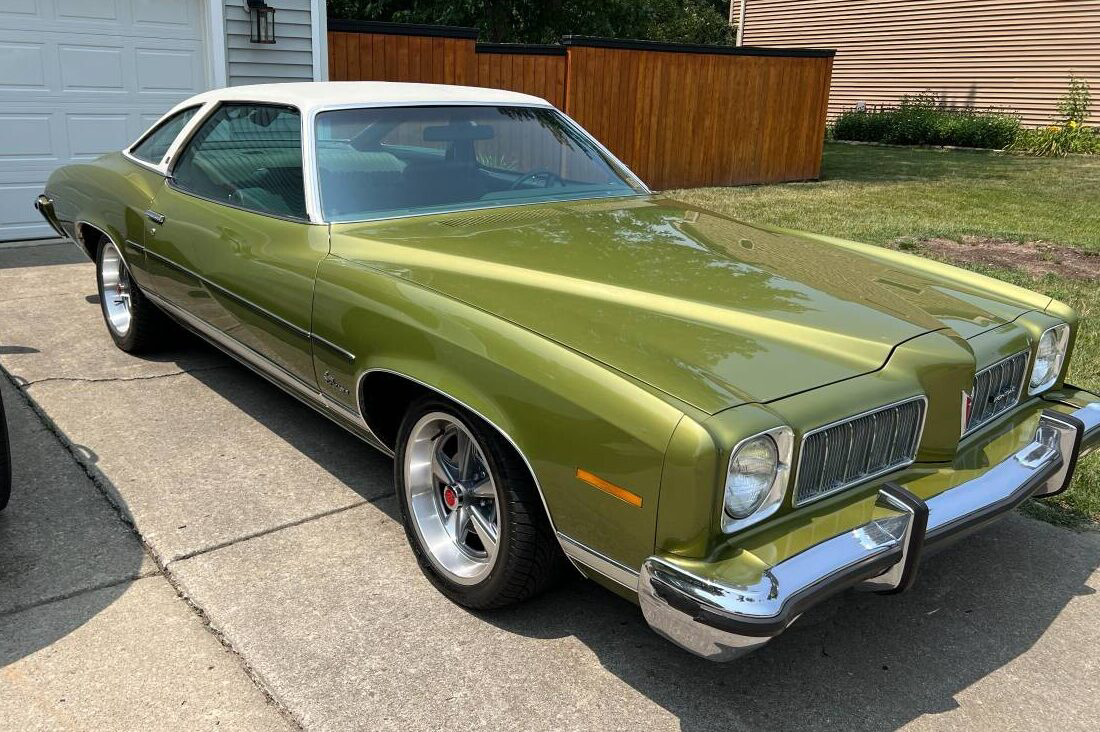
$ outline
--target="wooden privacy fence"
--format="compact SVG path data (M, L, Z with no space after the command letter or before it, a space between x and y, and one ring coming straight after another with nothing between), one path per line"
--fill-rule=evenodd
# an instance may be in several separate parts
M833 50L698 46L566 36L560 45L477 44L475 29L330 20L329 25L329 73L332 80L378 80L457 84L507 89L542 97L567 113L602 142L653 188L667 188L777 182L818 178L820 171Z

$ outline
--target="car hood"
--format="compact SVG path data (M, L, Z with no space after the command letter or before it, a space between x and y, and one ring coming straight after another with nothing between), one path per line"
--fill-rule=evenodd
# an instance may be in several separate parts
M590 357L710 414L747 401L763 402L881 369L896 345L929 331L949 328L966 339L1014 319L1030 308L976 287L874 254L875 249L839 246L817 238L753 226L672 200L643 197L516 207L333 226L332 253L415 282L503 318Z

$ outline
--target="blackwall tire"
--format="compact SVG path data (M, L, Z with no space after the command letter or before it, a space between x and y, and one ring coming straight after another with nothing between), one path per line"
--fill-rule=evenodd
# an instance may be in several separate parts
M479 418L439 397L427 396L411 404L398 432L395 466L396 494L407 537L422 571L443 594L460 605L476 609L492 609L520 602L545 590L560 577L566 562L556 541L532 476L514 449L495 429Z

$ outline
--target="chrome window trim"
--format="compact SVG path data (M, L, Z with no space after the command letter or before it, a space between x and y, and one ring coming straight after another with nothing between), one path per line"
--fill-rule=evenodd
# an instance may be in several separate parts
M343 225L365 224L388 221L401 220L479 211L486 211L504 208L560 203L568 203L601 200L608 200L617 198L630 199L653 195L649 193L638 193L636 194L614 194L603 196L592 196L573 198L544 199L539 201L506 203L493 205L483 205L437 211L377 217L368 219L330 221L324 222L332 226Z
M171 109L154 122L138 139L122 151L130 158L153 168L164 166L169 153L175 145L177 141L190 126L195 117L199 116L202 110L203 103L190 104ZM133 151L144 142L157 130L165 124L171 118L189 110L196 110L191 118L182 126L177 134L173 137L161 158L155 163L138 157Z
M167 177L165 170L163 165L153 165L136 157L129 152L129 149L125 149L121 151L123 156L130 162L151 172L159 174L163 177Z
M1013 403L1001 411L993 414L985 420L970 426L962 433L961 437L968 437L980 429L1009 414L1020 404L1023 394L1024 384L1029 383L1032 369L1034 368L1034 357L1029 349L1024 349L999 360L976 371L972 380L970 398L973 399L973 392L978 376L999 366L1004 363L1026 353L1025 371Z
M126 159L150 171L158 174L166 178L170 177L168 171L177 151L186 141L197 127L201 120L205 119L216 103L210 102L202 102L188 106L185 102L169 110L156 121L133 143L125 148L121 152ZM192 107L193 105L199 108L195 115L185 125L169 147L163 158L156 164L152 164L139 158L132 154L132 149L142 142L152 131L164 122L167 118L175 113Z
M565 113L551 104L489 104L482 102L459 102L442 101L427 103L415 103L399 102L379 104L355 103L323 106L313 110L304 126L303 143L310 151L303 150L303 167L308 166L309 174L306 178L307 210L313 220L331 225L358 224L407 219L427 216L554 203L562 203L621 198L634 198L652 195L653 191L624 163L596 138ZM623 175L640 188L641 192L543 200L471 206L443 211L423 212L349 220L330 221L324 218L321 208L319 173L316 155L317 140L315 139L316 117L325 112L355 109L388 108L419 108L441 106L496 107L503 106L553 110L573 129L595 146ZM307 134L309 142L306 146Z
M922 441L928 413L928 399L926 395L921 394L867 410L854 415L825 424L804 433L799 443L799 452L798 465L794 477L792 496L792 507L796 508L811 504L857 485L863 484L910 466L916 462L916 455ZM804 454L803 447L807 438L822 431L850 422L871 414L900 406L915 401L923 402L921 421L915 440L914 457L906 461L838 486L826 492L802 501L798 500L797 483L801 474Z
M308 180L307 151L312 145L307 144L306 129L306 115L299 106L287 103L269 102L246 99L211 101L209 109L196 115L185 128L166 156L162 171L167 183L174 191L221 206L270 218L297 223L312 224L324 224L319 217L315 217L312 212ZM306 214L304 218L283 215L247 208L211 198L185 189L175 182L174 171L181 151L190 143L192 138L199 128L199 124L192 125L200 116L203 124L222 107L227 105L239 106L246 105L276 107L293 110L299 115L301 138L303 192Z
M166 176L167 185L175 192L217 205L251 214L298 224L309 225L323 225L306 218L298 218L280 215L268 212L263 212L207 197L182 188L175 183L173 176Z
M479 411L468 404L441 389L414 377L393 369L382 367L372 367L364 370L356 379L355 394L356 408L363 423L369 425L366 421L362 403L363 387L363 382L367 375L378 372L399 376L430 390L448 399L473 413L492 427L513 447L528 469L534 483L551 528L563 550L569 555L561 536L557 530L540 481L532 464L513 438L502 428Z

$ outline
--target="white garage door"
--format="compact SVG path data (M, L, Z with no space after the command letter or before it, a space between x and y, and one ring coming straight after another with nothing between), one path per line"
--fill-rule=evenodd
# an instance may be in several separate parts
M174 103L209 87L204 43L203 0L0 0L0 240L51 236L51 232L32 206L51 170L68 162L86 160L126 146Z

